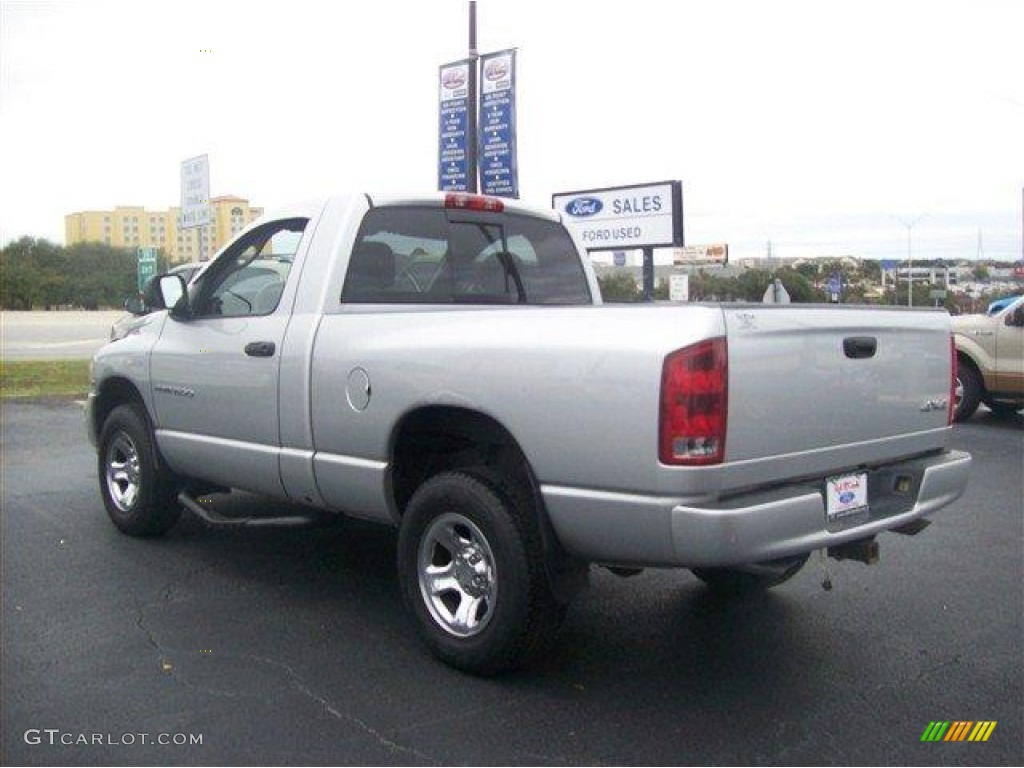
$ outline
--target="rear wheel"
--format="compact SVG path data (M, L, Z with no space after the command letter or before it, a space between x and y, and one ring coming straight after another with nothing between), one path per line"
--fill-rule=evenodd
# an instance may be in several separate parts
M709 587L719 591L732 593L758 591L774 587L787 581L797 574L807 561L810 554L804 554L741 566L722 568L692 568L692 572Z
M982 389L982 382L978 373L972 365L965 363L961 361L957 367L957 376L955 388L955 403L954 418L956 422L964 421L971 417L977 409L981 399Z
M105 421L99 437L98 472L101 494L107 511L113 523L124 533L135 536L147 536L160 535L170 529L180 517L181 510L174 500L174 487L172 474L159 462L147 418L139 405L122 405L113 409Z
M557 633L566 609L554 600L544 569L539 537L522 499L513 491L468 474L449 471L429 479L415 492L403 516L398 543L398 568L403 598L420 634L435 655L452 666L474 674L493 675L518 667L545 650Z

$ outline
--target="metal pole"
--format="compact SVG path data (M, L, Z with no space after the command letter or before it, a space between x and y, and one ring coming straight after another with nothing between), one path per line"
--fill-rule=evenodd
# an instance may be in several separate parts
M476 25L476 0L469 0L469 93L467 151L468 175L468 191L472 193L478 193L478 138L477 134L478 116L478 59Z
M913 307L913 301L912 288L913 286L913 276L912 272L913 268L912 249L912 240L911 235L913 224L907 226L907 241L908 263L908 307Z
M654 251L652 247L645 247L642 249L643 259L642 274L643 278L643 300L649 302L654 300L655 284Z
M907 236L908 272L907 276L908 296L908 307L913 307L913 296L912 292L913 284L913 274L912 276L913 265L911 231L916 224L928 214L921 214L909 222L901 217L894 217L907 228Z

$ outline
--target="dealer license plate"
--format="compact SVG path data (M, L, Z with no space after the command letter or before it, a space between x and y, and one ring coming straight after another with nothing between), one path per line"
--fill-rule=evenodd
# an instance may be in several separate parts
M827 517L829 522L841 520L856 514L868 511L868 482L866 473L859 473L827 478L826 483L826 507Z

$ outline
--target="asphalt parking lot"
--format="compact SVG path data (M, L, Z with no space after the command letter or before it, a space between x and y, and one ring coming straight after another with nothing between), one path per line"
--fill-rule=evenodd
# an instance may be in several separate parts
M968 493L918 537L885 536L878 566L829 562L834 589L826 593L816 559L791 582L763 596L730 600L717 598L686 572L657 570L626 580L595 569L591 587L570 609L560 643L544 665L496 681L467 677L435 662L418 642L401 608L394 566L395 535L386 529L350 522L313 530L213 530L188 517L161 541L121 536L106 519L95 485L95 458L82 433L79 406L61 403L5 405L2 412L3 696L3 765L525 764L1016 765L1024 764L1024 509L1024 419L998 421L985 411L955 430L954 446L973 452L976 461ZM985 743L921 742L930 721L996 721ZM264 504L250 496L218 500L217 510L230 515Z

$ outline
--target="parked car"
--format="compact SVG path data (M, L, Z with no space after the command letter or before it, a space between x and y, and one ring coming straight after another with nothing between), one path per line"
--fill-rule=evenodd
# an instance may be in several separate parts
M1013 295L1011 296L1004 297L990 303L986 311L986 314L991 316L997 314L1021 297L1021 295Z
M145 297L151 289L152 279L137 296L125 298L124 305L126 312L113 323L110 330L110 341L116 341L124 337L139 318L148 314L158 308L149 307ZM169 270L168 274L178 274L188 284L191 280L207 262L192 262L180 265Z
M986 314L961 315L952 318L957 359L957 385L955 395L955 419L961 421L971 418L981 402L998 414L1011 414L1024 407L1024 295L1001 300L1002 304L993 311L991 306Z

